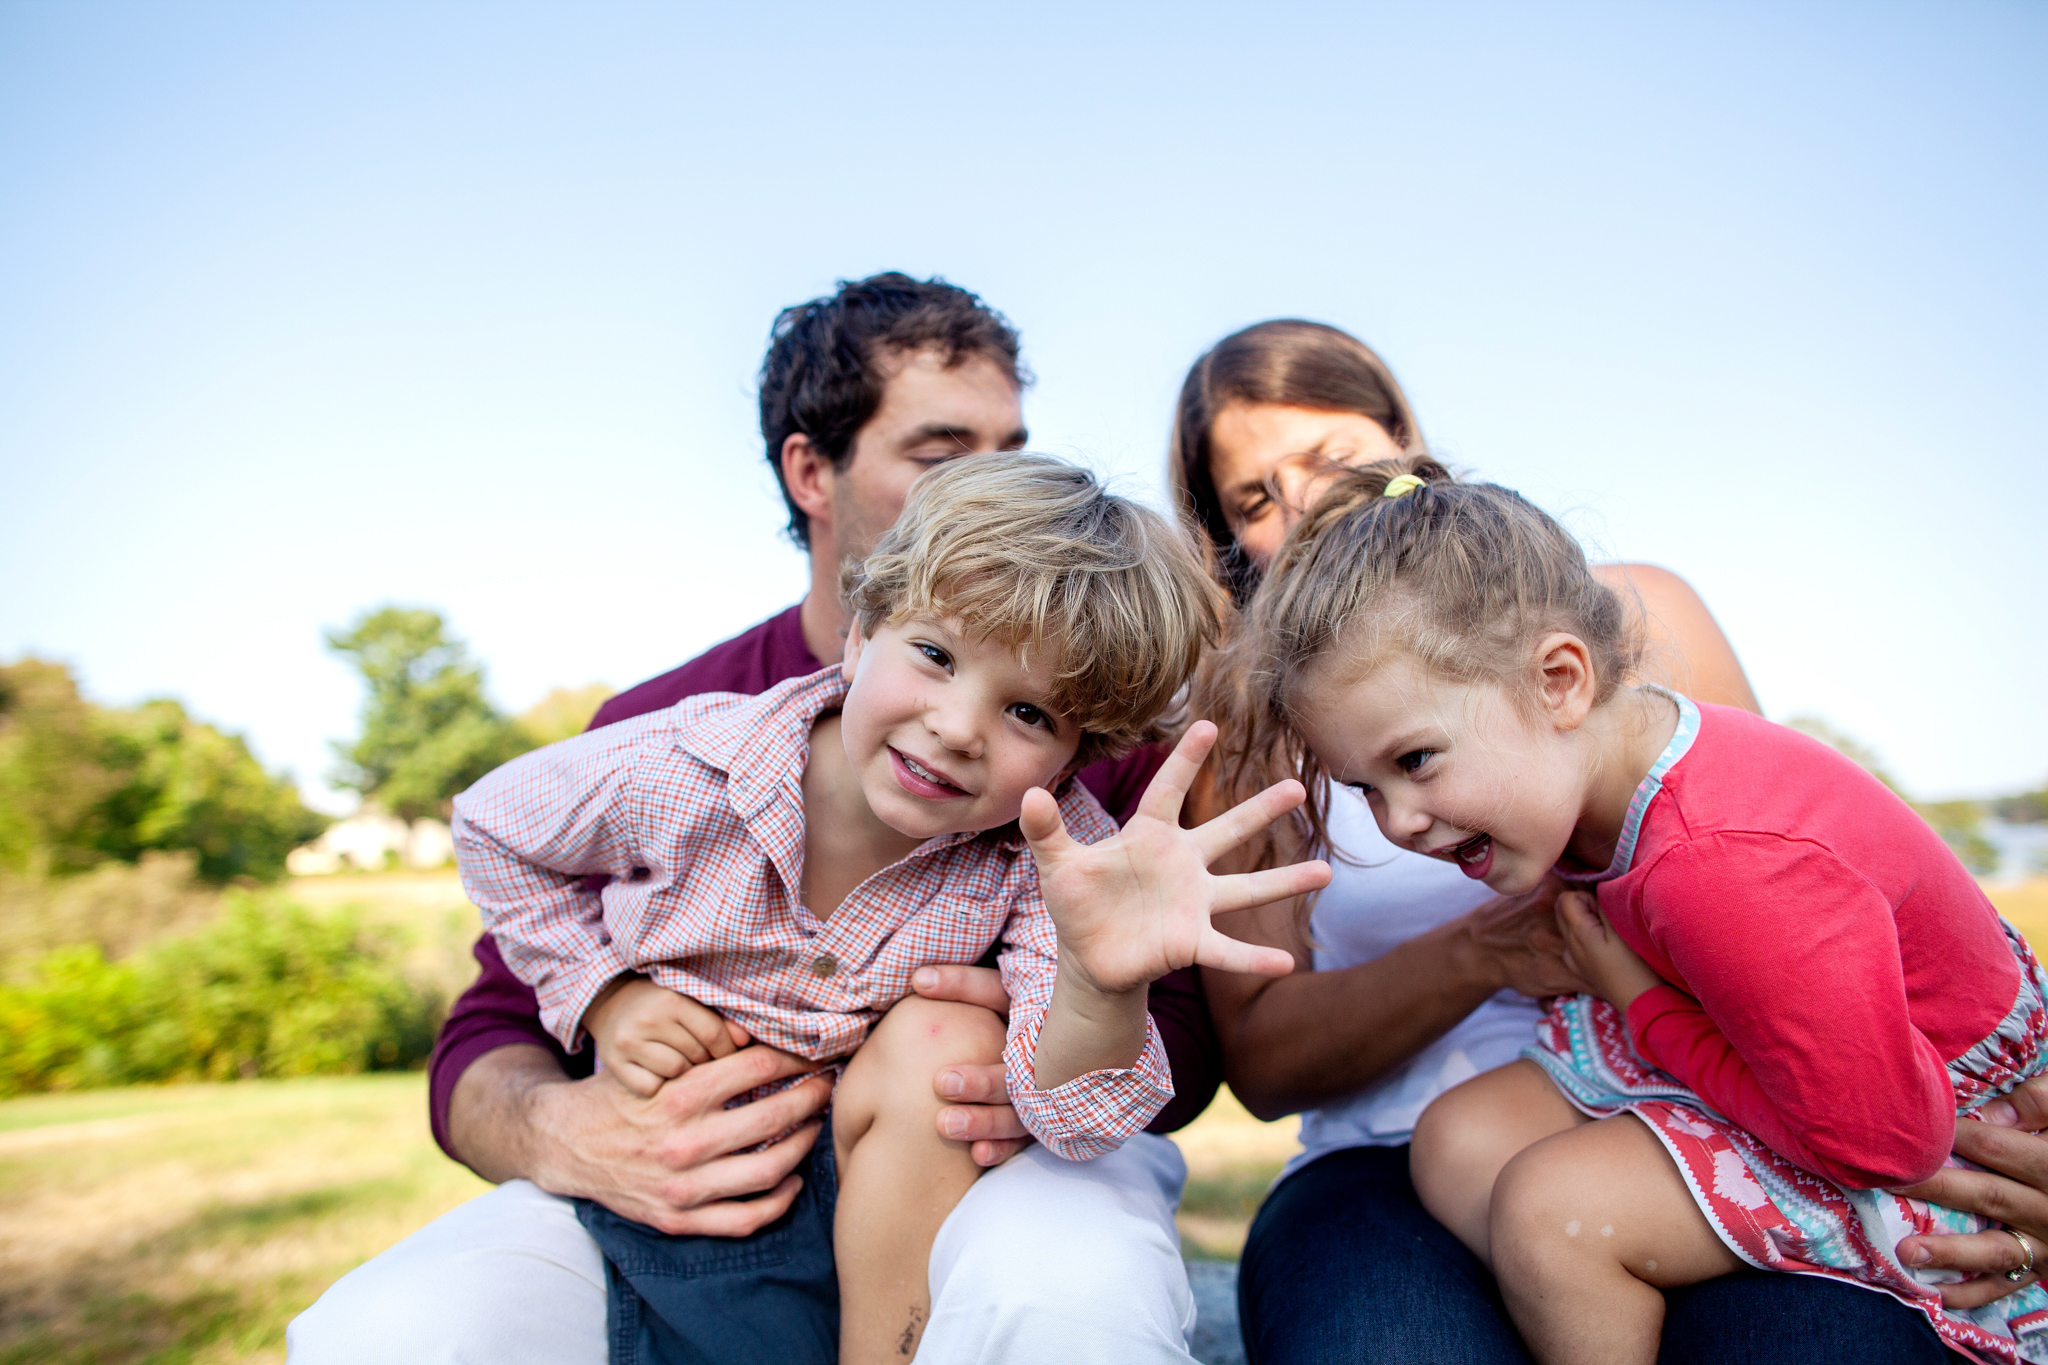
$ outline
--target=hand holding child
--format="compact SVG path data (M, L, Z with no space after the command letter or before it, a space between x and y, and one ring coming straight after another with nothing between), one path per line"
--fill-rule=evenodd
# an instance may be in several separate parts
M690 997L666 989L639 975L625 975L614 981L586 1011L584 1024L594 1041L603 1067L634 1093L646 1098L692 1066L729 1055L752 1040L746 1031Z
M1625 1012L1637 997L1663 981L1612 928L1592 895L1581 890L1560 893L1555 905L1559 928L1565 939L1565 954L1569 964L1589 984L1589 992Z
M1218 732L1205 720L1192 726L1151 782L1135 816L1113 838L1083 846L1068 835L1053 797L1041 789L1027 794L1020 823L1038 865L1042 892L1059 935L1062 976L1072 970L1094 991L1115 997L1139 990L1170 971L1196 964L1233 972L1280 977L1293 969L1292 957L1283 950L1241 942L1221 934L1209 923L1214 914L1250 908L1318 889L1329 881L1328 865L1317 860L1264 871L1216 876L1208 864L1302 802L1305 794L1299 782L1282 781L1194 830L1178 824L1183 801Z

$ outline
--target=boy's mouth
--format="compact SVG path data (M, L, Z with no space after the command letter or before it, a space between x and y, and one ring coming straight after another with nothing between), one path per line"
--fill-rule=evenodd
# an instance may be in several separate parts
M899 784L911 794L934 800L947 800L966 795L965 791L937 771L922 764L896 748L888 746L892 768Z
M1431 856L1456 863L1465 876L1482 881L1490 871L1494 852L1491 836L1481 833L1457 844L1432 852Z

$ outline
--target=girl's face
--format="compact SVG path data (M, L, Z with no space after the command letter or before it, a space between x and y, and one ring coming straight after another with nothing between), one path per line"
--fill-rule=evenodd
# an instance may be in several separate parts
M958 621L915 617L880 627L870 639L855 630L848 643L844 665L851 681L842 709L841 738L871 811L886 824L913 839L997 828L1018 818L1024 796L1034 787L1052 788L1077 751L1082 733L1072 720L1054 711L1047 697L1053 663L1041 651L1027 660L1009 647L964 631Z
M1210 474L1230 530L1248 557L1262 568L1270 561L1290 528L1313 502L1334 470L1397 457L1403 453L1385 428L1364 414L1267 404L1231 403L1218 412L1210 432Z
M1296 728L1333 780L1363 791L1387 839L1408 850L1448 861L1501 895L1531 891L1562 857L1589 799L1583 758L1569 744L1569 734L1528 716L1500 686L1449 682L1405 656L1387 660L1361 679L1345 680L1332 668L1311 679L1297 708Z

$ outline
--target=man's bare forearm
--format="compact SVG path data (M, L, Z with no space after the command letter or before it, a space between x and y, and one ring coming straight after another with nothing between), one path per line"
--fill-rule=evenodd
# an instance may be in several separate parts
M546 1145L535 1129L535 1104L545 1086L572 1084L551 1053L536 1045L514 1044L493 1050L476 1059L460 1076L450 1096L447 1123L450 1142L460 1160L479 1176L494 1183L523 1178L550 1187L543 1177L551 1163L546 1160Z

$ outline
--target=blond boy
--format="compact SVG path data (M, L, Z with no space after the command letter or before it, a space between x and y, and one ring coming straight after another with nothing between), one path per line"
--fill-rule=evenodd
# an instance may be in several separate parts
M822 1357L836 1317L819 1269L836 1261L842 1361L902 1359L914 1352L928 1308L924 1270L935 1231L978 1173L964 1146L937 1137L929 1078L937 1064L1004 1057L1019 1117L1052 1152L1079 1160L1115 1149L1172 1097L1171 1075L1143 1002L1150 979L1196 960L1240 970L1286 970L1284 955L1228 943L1207 926L1208 913L1294 893L1317 879L1313 865L1252 878L1209 878L1205 863L1300 796L1279 787L1202 831L1180 831L1177 806L1209 733L1196 726L1123 836L1071 776L1081 765L1147 740L1219 623L1212 582L1174 528L1070 466L1035 455L1004 453L942 467L918 481L902 518L846 584L855 623L843 663L751 698L717 694L586 735L507 765L457 801L456 829L465 883L513 970L537 989L545 1025L572 1050L590 1035L605 1066L644 1090L750 1038L822 1063L852 1057L800 1204L753 1239L665 1238L591 1205L578 1210L609 1259L613 1358L667 1356L664 1322L705 1314L772 1319L785 1340L790 1313L810 1314ZM977 1007L904 1000L917 967L975 961L995 944L1013 1007L1006 1027ZM601 895L584 891L585 876L612 876ZM718 1241L709 1263L687 1244Z

